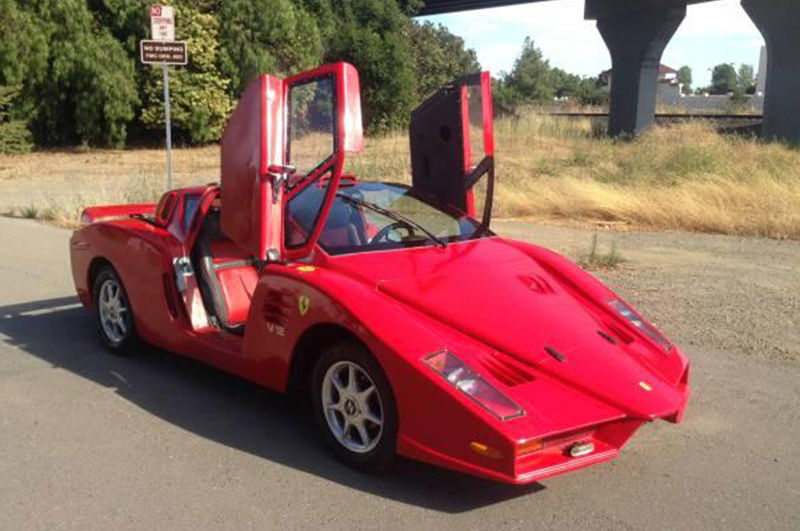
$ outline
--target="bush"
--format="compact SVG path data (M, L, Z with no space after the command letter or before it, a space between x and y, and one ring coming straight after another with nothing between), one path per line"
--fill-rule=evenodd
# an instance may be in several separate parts
M233 107L233 103L228 94L230 81L221 74L218 68L219 44L219 17L211 13L203 13L194 8L177 6L176 17L180 17L177 38L186 40L189 51L189 62L185 67L173 68L170 72L171 120L177 138L184 138L193 144L203 144L216 141L220 138L222 130ZM146 70L145 105L141 117L143 124L148 128L160 133L164 127L163 74L160 68L153 67Z
M12 87L0 86L0 153L6 154L27 152L31 150L32 146L31 135L24 120L18 120L13 118L12 105L19 92L19 87Z
M317 66L322 60L323 48L316 20L303 7L289 0L228 0L222 4L220 11L221 28L220 35L221 48L220 57L221 72L231 80L230 91L232 97L239 97L251 79L263 73L279 75L291 74Z

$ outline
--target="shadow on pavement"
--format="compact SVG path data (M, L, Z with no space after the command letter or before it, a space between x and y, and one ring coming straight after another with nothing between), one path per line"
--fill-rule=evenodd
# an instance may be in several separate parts
M400 458L392 469L379 476L359 473L337 462L323 446L312 424L286 396L269 391L196 362L151 347L130 358L114 356L106 352L95 335L94 323L88 312L79 306L76 297L65 297L0 307L0 333L6 336L5 342L49 363L109 388L114 388L119 395L137 406L173 424L203 437L275 462L375 495L447 513L460 513L539 491L544 488L540 483L522 487L494 483Z

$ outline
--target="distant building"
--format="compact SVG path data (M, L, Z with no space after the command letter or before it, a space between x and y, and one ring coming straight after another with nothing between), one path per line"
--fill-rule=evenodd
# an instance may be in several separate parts
M666 65L660 64L658 76L657 105L664 107L676 107L692 113L709 113L730 112L732 108L732 103L729 95L687 95L683 94L683 86L678 79L678 71ZM756 94L749 97L747 102L744 106L748 111L759 112L763 111L763 97L765 85L767 60L766 55L766 49L762 48L758 77L758 83ZM601 73L599 78L602 90L610 92L612 80L612 70L608 70Z

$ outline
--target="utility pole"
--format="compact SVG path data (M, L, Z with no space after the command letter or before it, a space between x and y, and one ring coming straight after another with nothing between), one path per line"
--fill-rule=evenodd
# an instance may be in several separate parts
M163 68L164 103L165 121L166 143L167 177L167 190L173 189L172 160L171 116L169 84L169 66L164 63Z

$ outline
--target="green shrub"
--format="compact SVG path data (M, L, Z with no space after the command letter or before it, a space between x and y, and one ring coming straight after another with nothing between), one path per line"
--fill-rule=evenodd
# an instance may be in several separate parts
M13 103L19 92L19 88L15 87L0 86L0 153L10 154L11 153L21 153L30 151L32 147L31 135L26 123L22 120L14 119L13 112Z

